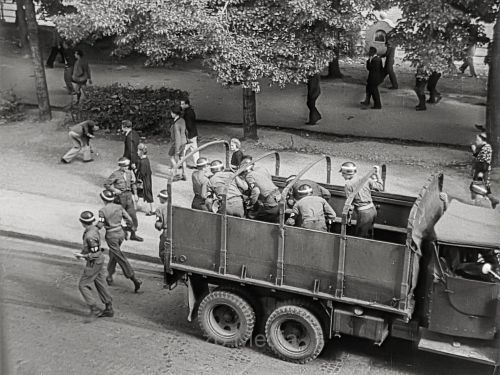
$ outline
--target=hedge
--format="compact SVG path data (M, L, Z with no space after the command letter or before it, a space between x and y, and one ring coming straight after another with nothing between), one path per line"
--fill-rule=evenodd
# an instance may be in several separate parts
M86 86L85 91L85 97L80 106L80 118L95 120L101 128L112 130L120 129L122 120L131 120L135 128L143 134L160 134L168 136L171 122L170 109L173 104L179 104L181 100L189 98L189 94L184 91L164 87L156 89L150 87L138 88L116 84L108 86Z

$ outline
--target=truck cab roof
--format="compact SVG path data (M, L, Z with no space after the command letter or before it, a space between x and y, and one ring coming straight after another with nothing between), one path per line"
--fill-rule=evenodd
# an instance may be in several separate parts
M436 224L434 228L437 242L467 247L490 248L500 248L500 213L492 209L474 206L462 203L454 199L445 212Z

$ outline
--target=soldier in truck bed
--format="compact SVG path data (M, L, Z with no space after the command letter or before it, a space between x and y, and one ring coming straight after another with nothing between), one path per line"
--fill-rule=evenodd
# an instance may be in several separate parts
M379 168L375 166L375 172L372 177L366 183L355 196L352 203L357 216L357 221L355 235L360 237L369 238L373 237L373 231L375 220L377 215L377 211L372 199L371 191L383 191L383 186L382 179L380 175ZM352 162L346 162L342 164L340 171L346 182L345 189L346 197L348 197L355 191L360 180L360 178L356 176L357 170L356 165Z

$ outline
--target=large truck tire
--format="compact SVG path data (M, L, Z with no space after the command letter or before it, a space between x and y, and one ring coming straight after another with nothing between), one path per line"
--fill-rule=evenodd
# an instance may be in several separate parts
M323 349L325 341L322 327L318 319L306 308L294 305L285 305L275 309L266 320L265 331L267 342L272 351L280 358L290 362L303 364L314 359L320 354Z
M204 297L198 308L198 322L204 334L209 340L221 345L229 347L239 347L245 344L252 335L255 323L255 313L252 307L246 300L234 293L222 290L218 291L216 290Z

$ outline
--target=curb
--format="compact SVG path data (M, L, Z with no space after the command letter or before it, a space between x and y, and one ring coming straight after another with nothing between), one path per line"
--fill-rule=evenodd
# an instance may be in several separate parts
M73 249L80 250L82 245L80 243L61 240L34 235L13 231L4 230L0 229L0 236L24 240L33 242L37 242L52 245L69 248ZM144 262L157 264L162 265L161 261L156 257L124 251L122 251L125 256L130 259Z

